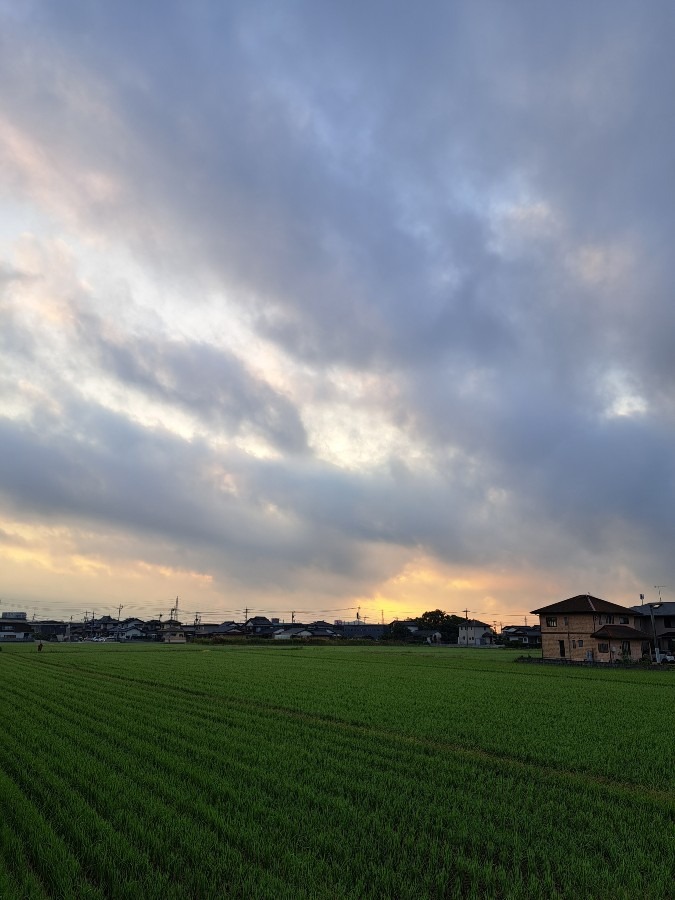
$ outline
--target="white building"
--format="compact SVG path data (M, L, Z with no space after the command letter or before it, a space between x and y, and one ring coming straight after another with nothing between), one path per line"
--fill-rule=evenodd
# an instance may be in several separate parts
M470 619L459 625L458 645L463 646L483 646L493 644L495 633L491 626L478 620Z

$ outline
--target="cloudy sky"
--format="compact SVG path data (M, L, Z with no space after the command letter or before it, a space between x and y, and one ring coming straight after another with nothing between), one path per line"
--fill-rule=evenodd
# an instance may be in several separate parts
M279 615L388 618L438 607L506 623L545 603L586 591L625 604L675 581L673 554L675 395L675 225L675 13L671 2L496 0L322 2L290 0L120 2L0 0L0 608L56 615L111 611L123 603L127 614L167 613L176 595L185 614L221 621L247 608Z

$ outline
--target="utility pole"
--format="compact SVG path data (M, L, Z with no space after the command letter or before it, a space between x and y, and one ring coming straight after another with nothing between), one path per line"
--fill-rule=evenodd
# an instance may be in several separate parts
M118 607L118 620L117 618L118 626L120 621L121 612L124 607L121 603Z
M662 601L661 590L667 588L667 585L655 585L654 587L658 590L659 598L658 603L648 603L651 619L654 643L655 657L656 662L660 664L660 650L658 646L654 614L654 609L659 609L662 605Z
M294 624L295 622L295 611L291 611L291 624Z

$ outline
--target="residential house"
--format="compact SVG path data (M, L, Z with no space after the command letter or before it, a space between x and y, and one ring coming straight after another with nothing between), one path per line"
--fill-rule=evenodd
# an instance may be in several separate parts
M217 623L205 623L197 622L194 627L195 638L208 638L218 633L222 626Z
M162 642L174 644L185 644L187 639L185 632L180 624L171 624L167 623L162 630L161 637Z
M146 632L133 623L127 626L121 626L117 632L116 635L117 640L121 641L140 640L146 638Z
M496 635L492 627L487 624L475 619L467 619L458 627L458 644L461 646L484 646L492 644Z
M278 628L280 624L278 619L270 619L264 616L255 616L246 620L245 625L246 630L250 635L254 635L258 637L271 637Z
M280 627L274 631L272 636L274 640L279 640L304 639L312 637L312 632L306 626L300 625L292 625L289 627Z
M629 608L589 595L579 595L532 611L540 620L543 659L561 659L583 662L615 662L623 659L638 661L648 649L647 637L639 625L641 617Z
M241 638L246 637L247 633L245 626L232 621L221 624L214 634L215 637L228 637L226 638L239 637Z
M116 631L119 624L117 620L109 615L105 615L91 621L91 623L95 630L97 636L102 637L112 636Z
M537 647L541 647L541 630L539 625L526 625L522 626L505 626L501 631L502 637L506 643L513 645L517 645L529 648Z
M286 624L279 627L273 632L273 640L304 639L310 638L315 639L329 640L340 636L333 627L324 622L316 622L309 625L295 624L290 625Z
M653 646L655 633L656 637L656 645L660 652L675 653L675 602L661 602L657 603L648 603L631 607L632 611L640 615L639 626Z

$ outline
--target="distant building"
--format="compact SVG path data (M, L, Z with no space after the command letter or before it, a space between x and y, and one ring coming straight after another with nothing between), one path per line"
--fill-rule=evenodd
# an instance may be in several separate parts
M11 642L23 642L33 640L33 624L28 622L27 617L13 618L3 615L0 619L0 642L4 643Z
M390 626L381 624L347 623L343 622L339 625L337 621L333 627L337 633L348 639L356 639L379 640L388 632Z
M264 616L256 616L248 619L245 623L246 632L252 635L263 637L271 637L273 633L279 626L278 620L275 622Z
M186 635L182 628L173 626L168 626L163 630L161 639L163 643L182 644L186 643Z
M484 646L494 644L495 633L491 626L486 623L473 619L468 619L458 626L458 644L461 646Z
M121 626L116 633L116 639L120 641L142 640L147 637L146 632L134 624L130 624L127 626Z
M35 639L57 641L64 641L68 639L70 635L70 628L68 624L62 621L56 620L42 620L32 623L33 631Z
M645 637L653 644L654 640L654 632L656 632L656 644L660 652L675 653L675 602L662 602L651 604L645 604L631 607L631 611L639 615L636 625L645 633Z
M502 628L501 635L505 642L511 644L515 644L532 648L541 647L541 630L539 625L524 625L522 626L507 626Z

